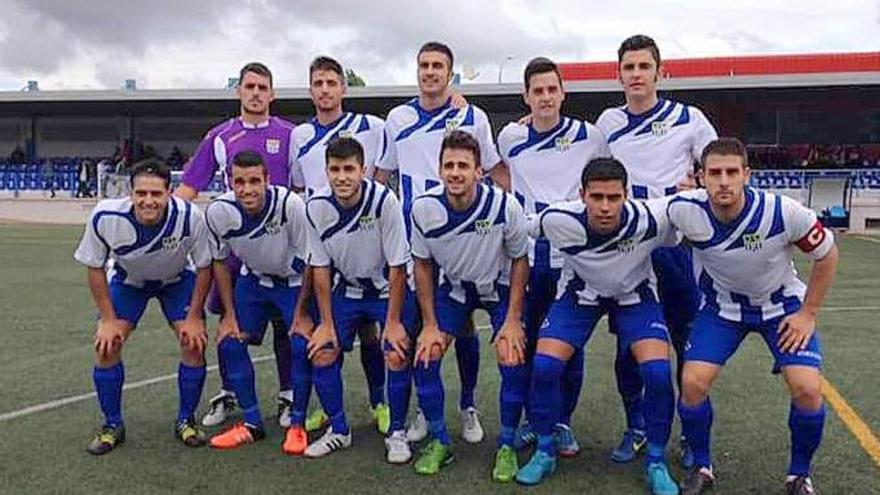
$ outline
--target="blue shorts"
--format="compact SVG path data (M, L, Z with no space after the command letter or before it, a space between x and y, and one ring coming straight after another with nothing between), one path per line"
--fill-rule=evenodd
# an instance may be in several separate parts
M748 327L744 324L721 318L712 309L705 308L698 313L685 349L685 361L703 361L723 366L735 352L748 333L752 331L758 332L764 339L774 358L773 373L780 373L782 366L799 365L821 368L822 354L818 331L814 332L805 349L792 353L783 353L778 346L778 328L783 316L766 321L755 327Z
M276 315L280 314L285 327L289 329L292 325L295 306L299 293L300 287L290 287L283 283L277 283L272 288L261 285L258 278L252 275L239 276L235 284L234 293L234 303L239 329L248 335L248 344L257 345L261 344L268 322Z
M693 320L696 316L700 304L701 296L693 274L693 265L691 247L684 245L670 247L661 247L654 250L651 255L653 267L657 277L657 287L665 318L670 327L670 331L674 333L687 333Z
M176 282L165 285L157 282L148 282L141 288L126 285L114 277L109 284L111 302L117 317L131 323L133 327L137 325L143 314L150 299L155 297L159 300L162 311L169 324L185 319L189 310L196 277L194 273L188 270L180 273L180 279Z
M355 337L362 326L366 324L378 324L380 328L384 327L388 308L388 299L357 299L347 298L342 295L333 294L332 299L332 310L337 338L343 351L348 352L352 350ZM411 292L407 290L401 314L401 321L410 337L414 336L417 329L417 319L415 299Z
M536 266L530 270L524 310L525 329L529 342L536 342L540 328L556 297L557 285L562 270Z
M580 305L574 295L567 295L553 303L538 338L551 338L568 343L575 349L583 348L592 334L596 325L602 316L607 313L617 323L617 336L623 348L629 348L636 342L646 339L656 339L669 343L669 336L660 305L654 300L645 300L634 305L619 306L613 302L604 302L598 305Z
M483 309L489 313L493 336L498 332L503 324L507 314L509 299L509 287L499 284L495 286L499 296L499 301L482 301L475 291L467 291L465 303L460 303L450 298L448 287L442 286L436 289L435 300L435 313L438 324L441 331L454 337L458 337L470 319L474 310Z

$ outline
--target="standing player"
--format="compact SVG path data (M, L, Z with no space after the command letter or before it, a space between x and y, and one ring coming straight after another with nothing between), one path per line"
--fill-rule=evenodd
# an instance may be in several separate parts
M392 463L407 463L412 455L405 437L404 425L410 394L411 375L410 360L410 340L416 324L415 302L406 287L407 268L410 258L401 208L396 197L389 189L365 178L364 149L356 139L341 137L328 143L325 149L327 175L332 190L317 193L308 200L306 212L310 225L308 236L308 262L311 267L314 290L321 322L311 336L308 348L313 361L315 386L332 424L321 438L309 445L305 452L307 457L320 457L351 445L351 432L344 413L340 349L349 349L358 328L379 323L383 328L384 340L388 343L389 395L391 406L391 431L386 440L387 460Z
M231 158L243 150L254 150L262 156L271 184L286 186L289 180L290 172L288 161L293 124L277 117L270 116L270 106L275 97L272 74L264 64L253 62L242 67L236 92L241 103L239 116L225 121L209 131L184 171L182 183L175 192L176 196L190 200L195 199L200 191L206 190L213 180L215 173L219 170L223 175L225 185L230 188ZM292 402L291 381L291 352L287 328L283 328L277 316L273 318L274 336L274 347L280 386L278 395L279 411L279 421L283 427L287 426L288 413ZM218 358L223 387L211 401L211 410L201 420L206 427L222 423L236 403L224 361ZM235 278L240 268L240 262L234 255L227 257L229 270ZM213 312L220 312L221 306L215 287L209 306Z
M645 384L645 404L648 444L646 468L648 485L654 495L676 495L679 491L665 464L665 452L674 413L674 394L669 357L669 335L656 294L656 282L651 263L651 252L658 246L675 244L676 237L664 215L665 200L655 200L649 203L627 201L627 172L619 160L603 158L591 161L582 171L581 200L559 204L544 210L530 225L530 235L545 238L565 256L565 266L559 286L564 292L558 296L547 317L547 326L541 329L534 361L531 394L531 414L538 437L538 448L529 463L518 472L517 481L529 485L537 484L555 471L557 451L553 428L561 411L560 381L568 361L577 349L585 345L599 320L605 313L616 320L619 346L634 354L640 374Z
M652 38L642 35L635 35L623 41L618 51L619 77L626 101L625 106L606 109L600 116L596 124L606 137L612 155L626 167L630 180L630 197L634 199L658 198L674 193L681 188L692 187L692 170L706 144L717 137L715 130L700 110L692 106L657 97L657 84L663 74L659 49ZM679 384L683 362L683 347L698 305L699 295L691 270L690 250L682 246L659 248L652 256L658 279L658 290L678 362L677 375ZM628 427L619 446L612 452L612 461L631 462L645 445L645 425L642 411L642 383L631 353L619 347L615 365L618 387L624 403ZM686 443L682 437L682 463L687 467L693 461Z
M260 343L270 316L280 313L285 328L292 328L294 311L304 269L306 222L303 201L293 192L283 187L270 185L267 168L261 156L256 151L242 150L233 157L230 175L232 190L215 199L206 209L206 218L211 237L214 275L223 306L223 314L217 334L219 353L228 368L228 377L244 414L244 421L213 437L210 443L214 448L229 449L264 438L265 434L255 390L254 368L248 352L248 344ZM297 393L290 415L291 426L288 430L284 448L286 453L301 453L306 443L303 425L308 388L304 397ZM241 274L234 283L225 261L230 252L236 253L242 262Z
M548 205L579 198L578 186L584 165L594 158L609 155L604 136L592 125L584 121L562 116L560 112L565 96L560 72L556 64L547 58L539 57L530 61L525 68L523 97L531 112L530 124L510 123L498 135L498 145L502 159L510 171L512 191L528 215L541 213ZM538 331L554 298L562 264L562 258L558 250L551 248L547 239L529 239L530 268L525 311L526 332L529 340L531 353L537 340ZM570 417L576 405L583 379L584 365L583 349L576 349L563 376L565 404L558 429L559 454L564 457L575 456L580 449L570 427ZM518 440L535 438L527 424L518 434Z
M432 187L440 184L437 160L444 136L453 130L462 130L471 133L479 143L484 168L505 190L509 189L506 170L496 151L488 118L482 109L469 104L459 108L453 104L449 85L453 72L453 55L450 47L438 42L429 42L422 45L417 56L418 70L419 97L392 109L386 120L386 150L375 174L377 182L385 183L392 172L398 171L404 216L408 232L411 236L410 213L414 199ZM456 354L462 386L460 404L463 438L470 443L479 443L484 435L474 398L479 366L479 338L469 320L466 331L456 339ZM420 410L408 433L410 441L421 441L427 434L427 425Z
M499 398L501 427L495 464L492 474L494 481L509 482L516 476L517 464L513 443L528 389L525 334L521 323L524 294L528 276L528 237L522 208L510 194L481 183L480 144L470 133L453 130L441 143L439 171L443 184L418 197L412 206L412 252L415 259L415 280L423 326L417 342L415 377L420 404L429 424L433 437L414 466L418 474L431 475L453 460L450 439L444 422L444 390L440 369L442 358L450 342L460 334L476 309L485 309L490 316L501 377ZM435 285L435 268L440 270L441 280Z
M316 111L316 116L295 128L290 149L291 177L293 187L306 190L308 197L317 192L328 193L328 179L325 154L329 143L338 137L350 137L356 139L362 146L364 158L365 176L369 178L384 149L384 122L376 116L343 112L342 104L346 88L345 76L341 64L332 58L322 56L315 59L309 67L311 99ZM370 404L380 433L387 434L390 423L389 407L385 403L385 371L383 354L375 325L371 323L357 329L361 344L360 349L361 362L367 378Z
M124 374L121 352L124 343L137 325L150 299L157 297L167 320L177 335L182 350L178 373L180 404L175 432L178 439L188 446L200 446L205 443L204 436L196 427L194 416L201 394L206 374L204 350L207 341L203 310L211 279L210 252L204 218L200 211L189 202L171 197L171 172L164 164L145 162L134 167L131 173L131 197L100 201L91 215L81 242L73 257L88 268L88 284L100 314L95 340L96 360L93 378L98 399L104 418L104 425L88 446L87 451L98 456L109 452L126 438L121 405ZM114 261L109 273L104 273L108 260Z
M679 411L683 429L694 452L695 464L682 486L683 494L694 495L703 493L715 482L709 445L713 414L709 392L722 367L750 331L758 332L765 340L775 360L774 373L781 372L791 392L791 403L788 421L791 434L791 451L785 490L789 495L809 495L814 493L810 473L812 458L822 439L825 411L820 388L822 355L815 327L817 314L836 273L838 254L831 231L823 227L813 211L786 197L758 191L747 186L750 174L745 146L738 139L722 138L707 145L702 156L702 176L706 189L676 195L668 206L669 219L693 246L695 268L703 294L703 305L695 321L686 350ZM792 259L795 247L813 261L809 284L805 286L793 268Z

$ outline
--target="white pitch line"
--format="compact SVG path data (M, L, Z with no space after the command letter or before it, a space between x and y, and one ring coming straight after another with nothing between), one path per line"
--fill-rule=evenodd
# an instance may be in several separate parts
M862 306L860 307L835 307L821 308L819 312L841 312L864 311L871 311L880 310L880 306Z
M858 239L870 242L876 243L880 243L880 239L872 237L857 235L853 236Z

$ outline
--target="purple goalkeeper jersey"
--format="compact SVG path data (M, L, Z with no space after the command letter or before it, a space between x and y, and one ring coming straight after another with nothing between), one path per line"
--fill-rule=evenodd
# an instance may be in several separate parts
M210 130L200 144L195 154L186 166L182 180L184 184L198 191L202 191L208 188L217 170L222 172L227 189L231 188L229 183L232 161L236 154L244 150L251 150L260 154L264 159L271 184L285 186L289 184L290 163L289 151L294 124L277 117L271 117L263 123L255 125L248 124L237 117L224 122Z

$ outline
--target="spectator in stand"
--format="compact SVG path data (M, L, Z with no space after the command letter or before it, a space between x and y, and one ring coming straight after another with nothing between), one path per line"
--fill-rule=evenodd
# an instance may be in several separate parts
M54 198L56 194L55 188L56 190L55 170L54 163L50 160L46 160L42 165L42 170L43 180L47 183L49 190L50 194L50 198ZM15 155L14 151L12 155Z
M19 144L15 148L12 152L10 156L10 160L12 164L24 164L26 161L26 156L24 151Z

